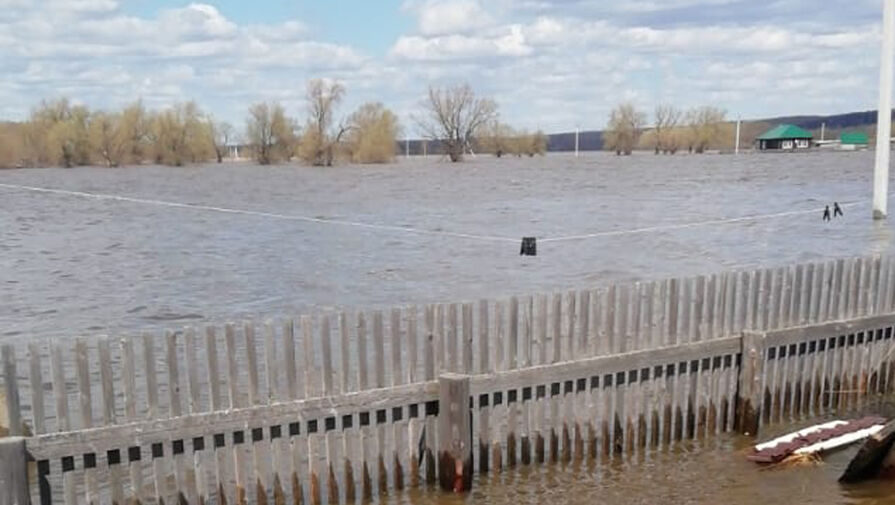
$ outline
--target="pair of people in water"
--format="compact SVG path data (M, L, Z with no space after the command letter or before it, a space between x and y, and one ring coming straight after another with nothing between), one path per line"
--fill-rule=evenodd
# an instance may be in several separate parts
M840 207L837 202L834 202L833 217L838 217L844 215ZM829 204L825 208L823 215L823 221L831 221L831 214Z

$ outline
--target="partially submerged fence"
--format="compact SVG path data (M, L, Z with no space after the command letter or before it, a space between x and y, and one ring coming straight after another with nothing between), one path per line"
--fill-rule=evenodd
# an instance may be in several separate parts
M27 354L11 345L3 346L4 386L13 437L0 443L0 503L16 503L323 503L350 502L440 480L444 489L467 490L473 474L523 464L635 453L681 440L740 428L754 434L760 424L861 405L864 395L892 390L895 259L873 257L606 287L552 295L366 312L304 316L293 322L233 325L119 339L100 338L28 343Z

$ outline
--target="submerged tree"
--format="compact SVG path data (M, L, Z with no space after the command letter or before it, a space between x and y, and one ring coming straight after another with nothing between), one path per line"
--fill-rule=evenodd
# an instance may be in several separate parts
M196 103L191 101L186 103L179 104L158 113L154 118L152 129L155 153L154 158L157 163L175 166L181 166L186 163L193 163L210 159L214 153L214 144L208 121Z
M336 148L348 128L344 123L333 129L335 108L340 104L345 92L344 86L336 82L329 82L322 79L313 79L308 82L306 96L306 101L309 115L299 143L298 153L300 158L307 163L316 166L331 166L334 160Z
M628 155L632 154L634 148L637 144L646 120L646 115L642 112L638 111L632 103L624 103L612 110L607 128L604 134L604 138L605 145L608 150L615 151L617 155L623 154Z
M440 141L451 161L457 162L462 160L465 152L471 144L480 128L497 118L497 105L493 100L485 98L477 98L473 90L467 83L456 87L443 89L430 86L427 99L422 103L423 115L414 119L426 138Z
M345 151L353 163L386 163L394 160L397 137L400 129L397 116L380 103L366 103L359 107L348 119L347 132L345 136Z
M682 114L681 110L669 104L657 105L655 112L655 154L663 153L668 154L675 154L679 147L678 142L679 139L676 130L680 122Z
M702 153L712 145L717 143L721 134L726 116L726 111L720 108L712 106L702 106L689 110L686 121L689 129L689 152Z
M227 122L219 122L210 117L208 120L208 126L211 136L218 164L222 162L224 157L228 151L230 143L235 140L235 132L233 126Z
M275 102L270 104L261 102L250 106L246 127L246 140L254 152L255 159L261 164L265 165L291 159L295 146L294 122L286 116L284 108L280 104Z

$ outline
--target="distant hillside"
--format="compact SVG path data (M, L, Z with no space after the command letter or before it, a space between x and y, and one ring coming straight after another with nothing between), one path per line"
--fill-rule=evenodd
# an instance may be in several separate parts
M875 131L877 116L876 110L871 110L823 116L822 115L786 116L762 119L743 120L743 132L741 138L745 145L751 144L752 138L760 132L779 124L792 124L814 132L818 138L822 123L827 133L826 138L835 138L843 129L864 131L872 135ZM554 152L569 151L574 151L574 132L548 134L548 151ZM603 131L581 131L580 136L579 147L580 151L594 151L603 149ZM892 117L895 119L895 110Z
M758 121L777 124L784 123L792 124L807 129L819 129L823 123L829 129L862 128L875 127L877 118L877 111L871 109L870 111L854 112L825 116L787 116L760 120Z

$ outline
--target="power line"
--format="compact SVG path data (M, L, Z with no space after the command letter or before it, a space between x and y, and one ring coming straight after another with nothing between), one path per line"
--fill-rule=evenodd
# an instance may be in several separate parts
M195 204L86 192L0 183L0 188L30 191L41 193L114 201L241 215L351 227L382 231L496 242L505 242L518 244L520 239L507 237L422 229L390 225L277 213ZM602 231L586 234L552 237L539 237L538 241L542 243L562 242L669 231L774 219L793 216L821 213L823 208L808 209L693 222L617 230ZM866 204L870 200L860 200L840 204L844 208Z

